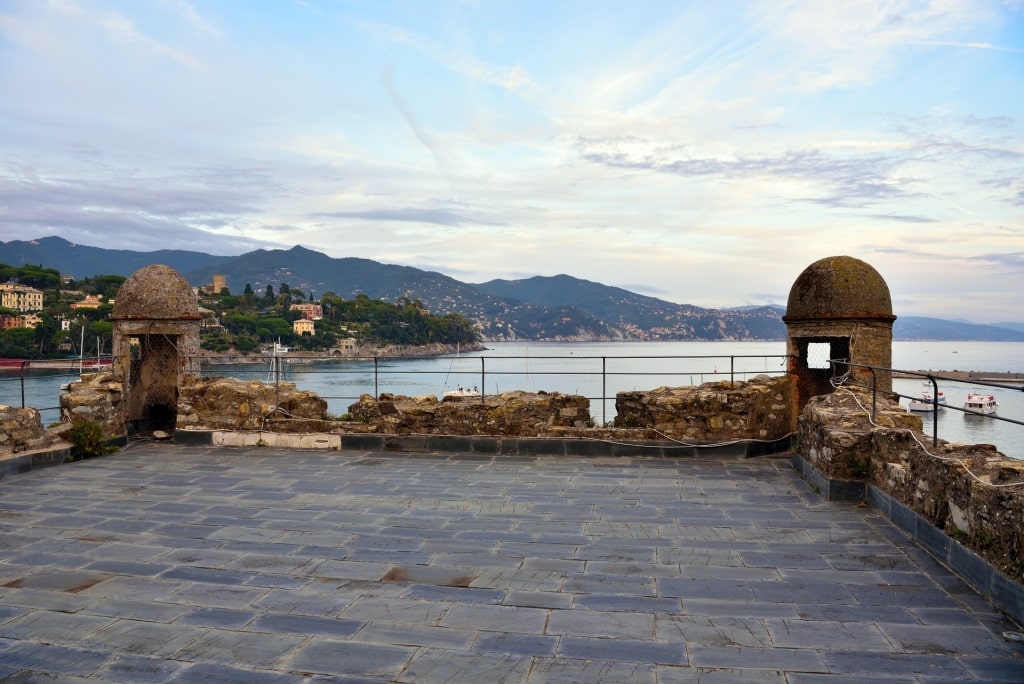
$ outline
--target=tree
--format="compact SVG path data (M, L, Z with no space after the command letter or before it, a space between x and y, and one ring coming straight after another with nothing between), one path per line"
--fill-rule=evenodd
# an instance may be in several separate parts
M34 328L16 327L3 331L0 335L0 357L27 359L34 358L36 335Z

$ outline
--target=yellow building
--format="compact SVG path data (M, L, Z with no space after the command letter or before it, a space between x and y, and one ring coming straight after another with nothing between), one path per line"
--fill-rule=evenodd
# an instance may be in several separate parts
M100 307L103 303L98 296L92 295L88 295L82 300L71 304L69 309L95 309Z
M20 312L39 311L43 309L43 291L13 282L0 284L0 306Z
M299 319L293 322L293 332L298 335L308 334L313 336L315 333L315 324L312 320L304 319Z

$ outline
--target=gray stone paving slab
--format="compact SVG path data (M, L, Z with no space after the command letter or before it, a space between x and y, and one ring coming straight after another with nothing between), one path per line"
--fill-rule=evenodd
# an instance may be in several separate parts
M24 673L22 681L32 681L27 677L34 673L52 673L64 675L75 675L88 676L102 666L109 658L109 654L104 652L26 640L5 640L0 637L0 667L10 672L12 681L17 672Z
M480 636L474 647L477 651L504 653L521 656L553 656L557 647L559 638L552 636L525 634L515 634L503 632L489 632Z
M194 626L148 622L140 620L121 619L83 638L79 643L86 647L99 649L106 648L113 652L149 656L170 657L189 644L206 636L207 630Z
M116 455L5 477L0 486L0 679L13 681L212 682L636 682L1003 681L1024 681L1024 645L1003 638L1003 632L1020 629L872 509L820 500L783 459L720 460L629 457L511 457L472 455L184 448L171 444L138 444Z
M691 616L687 615L657 615L655 625L657 641L718 646L739 646L755 648L768 648L773 646L772 637L764 619L756 618Z
M548 621L548 611L544 609L512 606L480 604L466 605L457 604L450 607L439 623L444 626L495 632L542 634Z
M482 653L447 650L429 650L418 653L414 656L397 681L419 684L444 684L448 683L475 684L479 682L492 682L496 684L511 684L527 681L532 665L532 658L503 653Z
M129 684L147 684L151 682L167 681L182 669L183 664L169 659L130 655L123 655L108 663L96 672L96 678L103 680L108 680Z
M254 633L220 629L209 629L201 639L195 640L178 650L174 655L176 660L217 662L231 664L240 664L263 669L278 669L286 655L291 653L307 640L305 637L278 633Z
M417 649L413 647L372 644L355 641L339 641L315 638L304 644L294 653L287 666L289 670L329 675L364 675L396 677L404 670L406 665Z
M634 684L655 684L658 680L659 667L651 664L628 662L616 662L604 660L585 660L560 658L542 659L534 658L534 666L526 680L528 684L620 684L627 682Z
M401 646L432 647L465 651L470 650L479 633L473 630L405 623L389 623L382 621L377 621L354 633L353 640L382 644Z

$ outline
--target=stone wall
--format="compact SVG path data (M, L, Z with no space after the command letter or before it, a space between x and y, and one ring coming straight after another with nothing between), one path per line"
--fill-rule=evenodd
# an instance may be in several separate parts
M991 445L959 445L940 440L936 446L921 432L921 418L909 413L887 395L879 394L874 419L870 416L871 392L852 388L812 398L799 418L799 454L827 477L842 480L863 480L873 485L923 517L956 540L975 551L1010 578L1020 582L1024 577L1024 462L1004 456ZM993 487L1017 482L1022 486Z
M60 395L60 414L62 422L75 425L90 421L99 424L105 437L112 439L126 436L126 429L123 408L123 384L112 370L82 375L80 380L70 383L68 389Z
M180 429L267 431L291 433L327 431L332 427L328 421L327 402L312 392L297 389L295 383L283 382L276 384L217 377L183 378L178 397L176 427Z
M698 387L663 387L647 391L619 392L616 397L616 411L615 428L653 428L666 437L697 443L713 443L725 440L755 439L760 440L776 440L794 432L796 425L793 382L790 376L772 377L761 375L743 383L726 381L706 383Z
M0 457L5 454L9 454L38 449L45 447L50 441L41 423L39 411L33 408L16 408L0 404Z
M402 395L382 394L379 400L370 395L362 395L360 401L350 406L349 411L352 421L373 426L372 431L393 434L486 435L515 436L542 436L559 427L587 427L592 423L589 411L589 400L584 397L557 393L514 391L485 397L447 397L442 402L432 395L412 397Z

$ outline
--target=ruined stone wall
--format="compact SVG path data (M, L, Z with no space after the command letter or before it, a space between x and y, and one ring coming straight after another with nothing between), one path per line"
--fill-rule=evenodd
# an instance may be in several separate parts
M710 382L697 387L662 387L654 390L621 392L617 394L615 428L653 428L667 437L695 443L713 443L725 440L755 439L760 440L776 440L794 432L796 427L793 381L790 376L772 377L761 375L744 382Z
M126 431L123 396L123 384L114 371L106 371L98 373L83 374L80 380L70 383L69 388L60 395L60 414L62 422L76 425L89 421L99 424L106 438L111 439L126 436Z
M1013 580L1024 580L1024 462L1004 456L991 445L958 445L940 440L936 446L921 431L921 419L907 411L887 395L879 394L875 417L870 419L871 392L854 389L839 389L836 393L812 398L799 418L799 453L826 476L836 479L867 481L921 515L950 536L972 549ZM991 487L1010 483L1023 483L1018 487Z
M217 377L186 377L179 389L176 424L177 429L228 430L290 432L328 431L331 427L328 421L327 402L312 392L297 389L295 383L283 382L276 384Z
M42 448L48 444L49 440L41 422L39 411L33 408L16 408L0 404L0 457L6 454L15 453Z
M541 436L558 427L586 427L590 425L589 400L584 397L557 393L514 391L485 397L450 397L440 402L433 394L419 397L384 394L378 400L370 395L363 395L358 402L350 406L349 411L352 421L373 426L372 431L391 434L489 435L512 436Z

